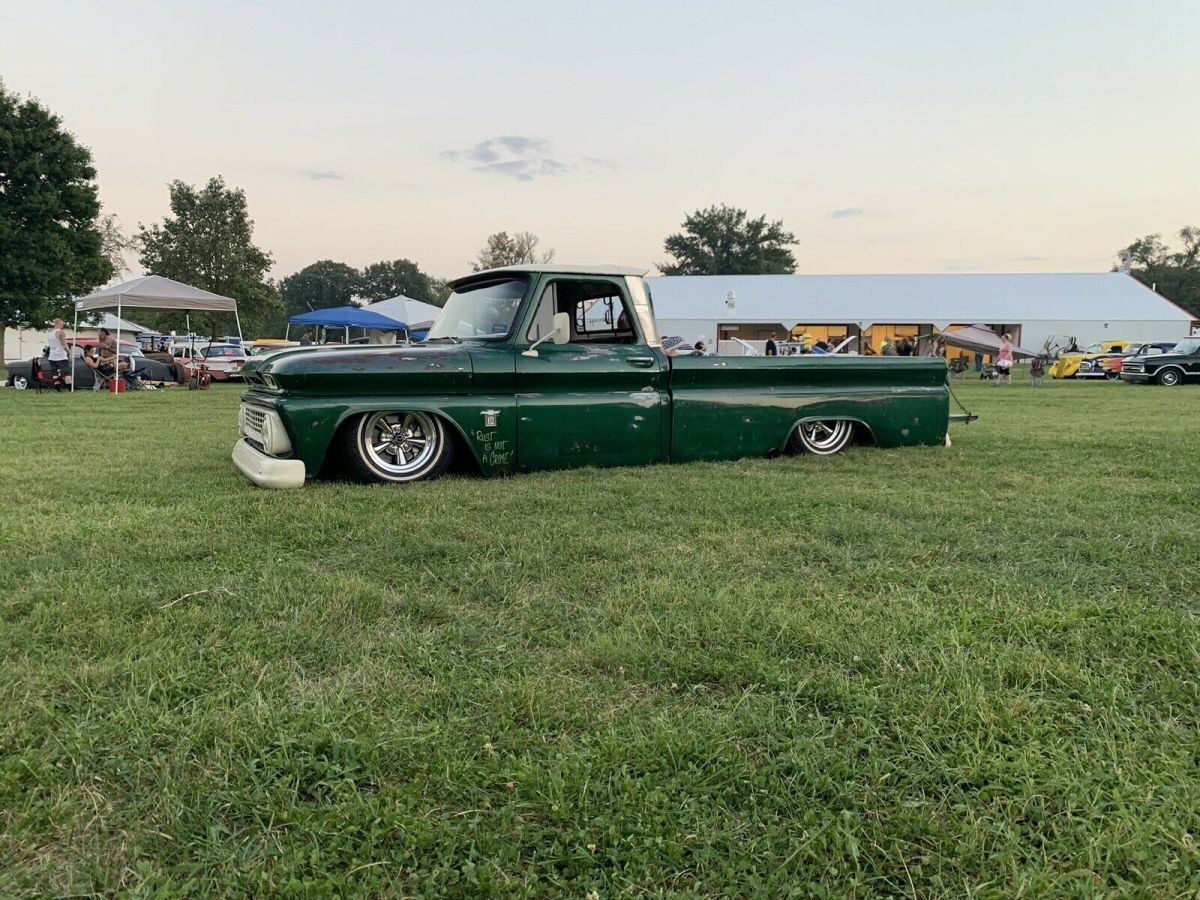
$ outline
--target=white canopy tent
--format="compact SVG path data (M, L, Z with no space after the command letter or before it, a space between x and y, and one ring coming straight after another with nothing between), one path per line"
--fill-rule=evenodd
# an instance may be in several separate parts
M77 331L80 311L114 309L119 323L116 337L119 372L120 320L124 308L171 310L186 312L199 311L231 312L235 315L240 343L242 338L240 321L235 300L158 275L148 275L106 288L75 301L75 327ZM74 375L75 357L72 353L72 391L74 391Z
M442 312L441 308L401 295L366 305L364 309L380 314L404 323L411 328L415 323L433 320L434 322Z

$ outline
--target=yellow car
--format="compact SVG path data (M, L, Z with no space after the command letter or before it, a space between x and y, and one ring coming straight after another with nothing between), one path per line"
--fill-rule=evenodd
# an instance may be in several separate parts
M1056 379L1063 379L1075 377L1083 360L1109 353L1122 353L1134 342L1130 340L1114 340L1093 343L1082 351L1068 352L1062 353L1051 368L1049 374Z

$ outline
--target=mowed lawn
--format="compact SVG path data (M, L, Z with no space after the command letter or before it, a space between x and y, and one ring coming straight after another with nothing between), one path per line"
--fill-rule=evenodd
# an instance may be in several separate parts
M239 389L72 397L0 391L0 858L0 897L129 892L139 896L875 896L1195 896L1200 890L1200 497L1197 435L1200 389L1075 383L996 387L966 379L955 389L981 421L953 429L954 446L640 469L579 471L491 480L457 477L401 489L322 483L287 493L255 489L230 464Z

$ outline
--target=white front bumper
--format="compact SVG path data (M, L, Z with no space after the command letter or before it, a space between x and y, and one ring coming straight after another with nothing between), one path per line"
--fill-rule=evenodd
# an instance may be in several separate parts
M304 463L300 460L275 458L264 454L243 438L235 444L232 459L239 470L257 485L269 488L298 488L304 486L306 474Z

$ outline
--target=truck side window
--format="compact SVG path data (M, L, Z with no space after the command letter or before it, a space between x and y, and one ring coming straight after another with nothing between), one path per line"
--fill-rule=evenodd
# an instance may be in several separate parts
M618 286L609 282L559 279L550 283L543 292L526 337L532 342L547 334L552 327L553 314L565 311L571 318L571 344L632 344L638 341L627 302Z

